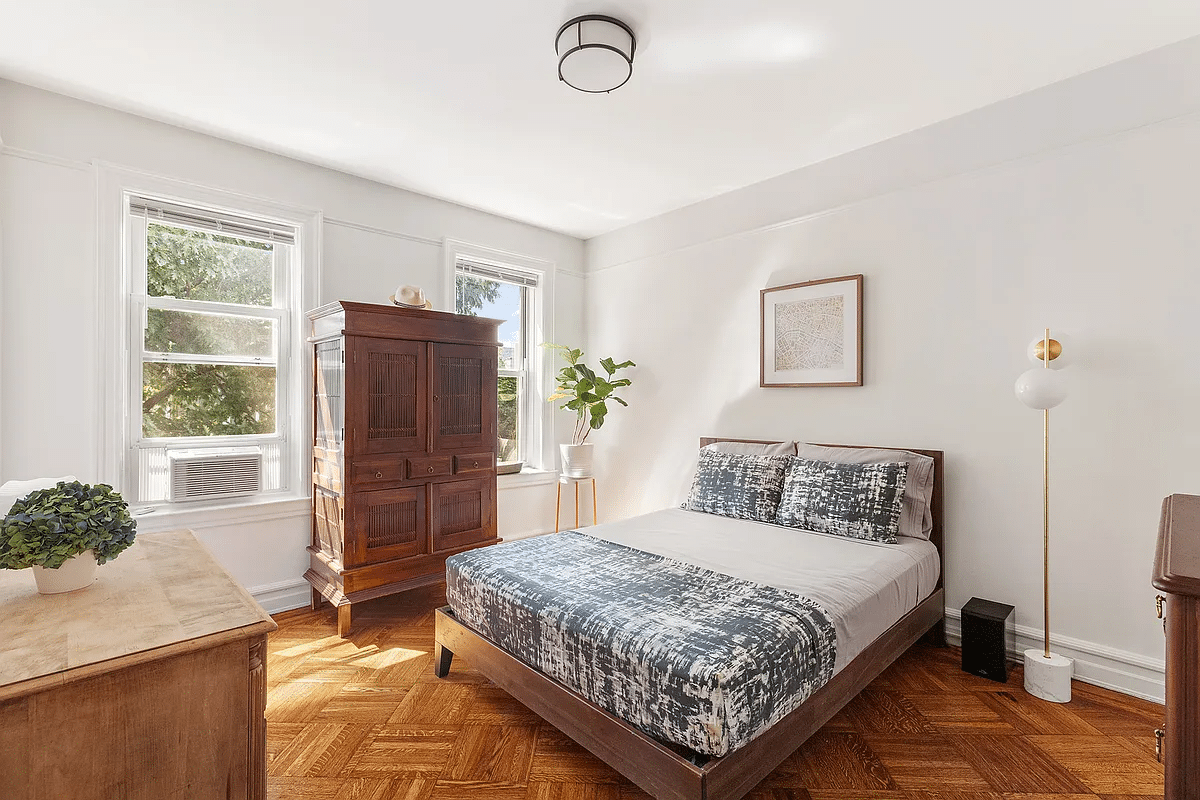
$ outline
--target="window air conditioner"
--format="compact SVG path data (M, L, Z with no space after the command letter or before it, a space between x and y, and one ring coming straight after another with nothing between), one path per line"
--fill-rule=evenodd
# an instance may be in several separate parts
M173 502L182 502L256 494L262 490L262 450L257 447L227 447L202 449L172 450L168 452L170 486L167 500Z

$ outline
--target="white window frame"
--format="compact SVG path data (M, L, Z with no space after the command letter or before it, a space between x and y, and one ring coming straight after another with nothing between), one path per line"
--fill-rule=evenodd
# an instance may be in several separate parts
M144 197L216 212L224 211L295 229L295 241L290 251L283 309L252 308L250 316L279 315L277 382L286 374L287 388L278 398L276 434L263 436L201 437L144 440L147 445L225 446L250 443L253 438L282 441L280 482L286 489L245 498L193 502L183 505L155 502L138 506L190 512L213 506L244 505L310 496L311 489L306 446L312 437L311 398L312 367L304 334L304 311L318 305L322 213L101 162L97 162L98 288L101 301L97 323L97 363L102 364L101 427L105 432L99 459L100 478L132 498L137 497L134 445L142 442L140 414L142 333L145 289L145 238L141 237L140 252L135 252L135 222L128 209L131 197ZM155 299L154 306L179 306L181 311L186 302Z
M451 312L455 311L457 265L462 261L470 261L536 274L538 279L536 291L523 293L528 299L522 313L526 336L522 336L524 370L499 370L499 376L518 376L522 371L526 374L518 414L521 421L522 452L526 461L524 472L551 471L556 462L553 429L554 420L553 407L546 400L552 389L549 354L540 344L554 341L554 289L555 263L546 260L452 239L445 239L443 243L445 280L440 308ZM501 483L505 483L510 476L501 476Z

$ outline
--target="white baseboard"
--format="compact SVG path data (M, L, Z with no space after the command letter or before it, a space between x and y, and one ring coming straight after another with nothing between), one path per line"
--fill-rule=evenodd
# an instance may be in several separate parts
M308 606L311 600L310 584L303 578L248 588L249 592L253 597L268 613L273 614L285 611Z
M1165 662L1125 651L1069 637L1054 635L1052 642L1053 652L1074 660L1074 679L1158 703L1164 703ZM1023 650L1043 647L1043 630L1017 625L1015 648L1009 650L1009 660L1023 662ZM961 645L961 626L960 609L946 608L946 637L951 644Z

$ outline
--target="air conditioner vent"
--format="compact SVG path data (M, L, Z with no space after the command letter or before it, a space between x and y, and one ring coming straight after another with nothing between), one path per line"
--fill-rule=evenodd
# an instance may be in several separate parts
M258 493L262 488L262 453L259 447L231 447L168 451L170 485L168 499L172 502L181 502L242 496Z

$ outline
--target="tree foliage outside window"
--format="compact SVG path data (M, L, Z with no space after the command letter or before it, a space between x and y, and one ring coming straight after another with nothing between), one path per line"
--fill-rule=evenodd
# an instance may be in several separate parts
M478 316L478 312L482 309L486 302L495 302L499 295L500 287L499 282L470 275L458 274L456 278L456 313L464 315Z
M276 369L274 363L278 330L274 319L149 308L146 313L145 348L150 352L173 354L186 360L186 355L260 357L266 364L179 363L148 360L143 363L142 419L144 437L220 436L275 433L276 429ZM155 224L147 225L146 296L271 308L273 301L274 260L273 245Z

